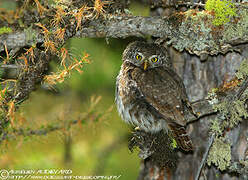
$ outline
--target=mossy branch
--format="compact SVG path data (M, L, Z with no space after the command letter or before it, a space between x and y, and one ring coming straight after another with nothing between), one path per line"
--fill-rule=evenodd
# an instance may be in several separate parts
M129 14L121 13L103 13L100 17L95 17L93 12L89 10L91 8L86 6L86 7L74 7L73 11L69 9L66 9L60 12L60 20L56 19L45 24L36 23L36 26L31 26L28 23L22 31L19 27L17 32L13 27L13 33L4 34L0 35L0 52L4 50L4 44L10 50L39 44L44 45L49 38L52 43L56 38L60 37L60 44L73 37L87 37L110 38L124 38L132 36L141 37L151 36L168 39L168 43L178 50L181 51L186 50L192 54L195 54L199 56L207 54L214 55L221 53L225 53L229 51L233 51L232 45L236 45L248 42L248 36L247 32L248 20L247 18L248 10L244 8L237 11L237 18L220 28L214 26L212 23L214 17L206 11L194 11L190 10L180 14L175 14L168 18L162 17L147 17L133 16ZM50 7L49 11L58 12L58 9ZM73 12L82 12L81 16L79 16ZM41 16L47 19L46 12Z

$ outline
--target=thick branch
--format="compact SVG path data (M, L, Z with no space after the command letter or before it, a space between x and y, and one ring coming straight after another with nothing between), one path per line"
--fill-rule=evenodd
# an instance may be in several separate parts
M181 14L174 15L169 18L132 16L124 15L123 16L109 15L104 19L100 18L96 19L83 19L81 28L77 31L76 23L67 24L64 39L66 40L72 37L90 37L123 38L131 36L144 37L148 35L163 38L170 39L169 43L175 48L180 51L186 50L193 54L199 55L225 53L233 49L230 45L236 45L248 42L248 32L246 28L248 24L247 16L248 10L240 10L238 17L239 19L220 27L212 25L213 16L203 12L198 18L198 13L194 14ZM0 35L0 51L4 51L4 44L6 44L8 49L13 49L31 45L35 43L43 43L44 41L43 35L36 27L32 28L31 27L22 32L16 32L9 34ZM70 17L66 17L68 21L76 21ZM53 26L49 31L51 32L55 31Z

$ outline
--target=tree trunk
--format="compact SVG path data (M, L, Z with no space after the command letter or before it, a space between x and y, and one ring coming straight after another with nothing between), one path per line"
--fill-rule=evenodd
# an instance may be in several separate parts
M231 80L235 77L235 72L238 70L242 60L248 57L248 45L243 45L242 49L242 53L231 52L224 55L220 55L212 57L209 56L206 61L201 61L199 57L191 55L185 52L180 53L171 48L169 50L178 74L183 78L190 101L196 101L207 97L209 89L218 87ZM190 134L195 148L193 152L188 154L182 152L178 152L179 160L176 170L171 170L168 168L160 168L151 163L149 159L142 161L140 173L138 179L141 180L165 180L169 179L174 180L185 180L194 179L208 145L209 131L209 123L212 116L208 116L200 119L196 122L189 124ZM247 142L248 122L244 120L242 123L228 132L226 132L226 135L231 142L232 148L232 161L236 161L245 159L245 153L247 149ZM242 179L247 180L248 176L244 174L238 176L238 174L232 174L220 171L212 165L213 166L205 166L201 174L202 179L207 179L212 180L217 179L221 180Z

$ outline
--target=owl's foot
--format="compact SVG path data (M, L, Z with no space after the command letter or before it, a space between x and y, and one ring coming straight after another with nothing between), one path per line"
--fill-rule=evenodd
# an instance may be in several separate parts
M198 119L201 115L201 113L200 112L196 112L189 101L186 101L186 105L190 112L191 114L192 112L192 116L193 115Z
M191 113L198 119L201 115L201 113L200 112L196 112L191 106Z
M198 118L202 115L201 114L200 112L194 112L197 118Z
M138 125L136 128L135 126L135 131L137 131L141 130Z

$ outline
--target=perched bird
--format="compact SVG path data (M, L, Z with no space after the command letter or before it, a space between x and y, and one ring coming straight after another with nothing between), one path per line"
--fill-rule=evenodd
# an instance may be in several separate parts
M185 128L186 122L184 115L186 108L191 112L191 107L187 97L186 91L182 80L173 69L171 60L165 48L156 44L140 41L136 41L129 44L124 51L122 59L123 63L116 82L116 95L115 99L118 111L122 119L126 122L146 132L155 133L164 130L171 133L179 146L186 151L190 151L194 148Z

